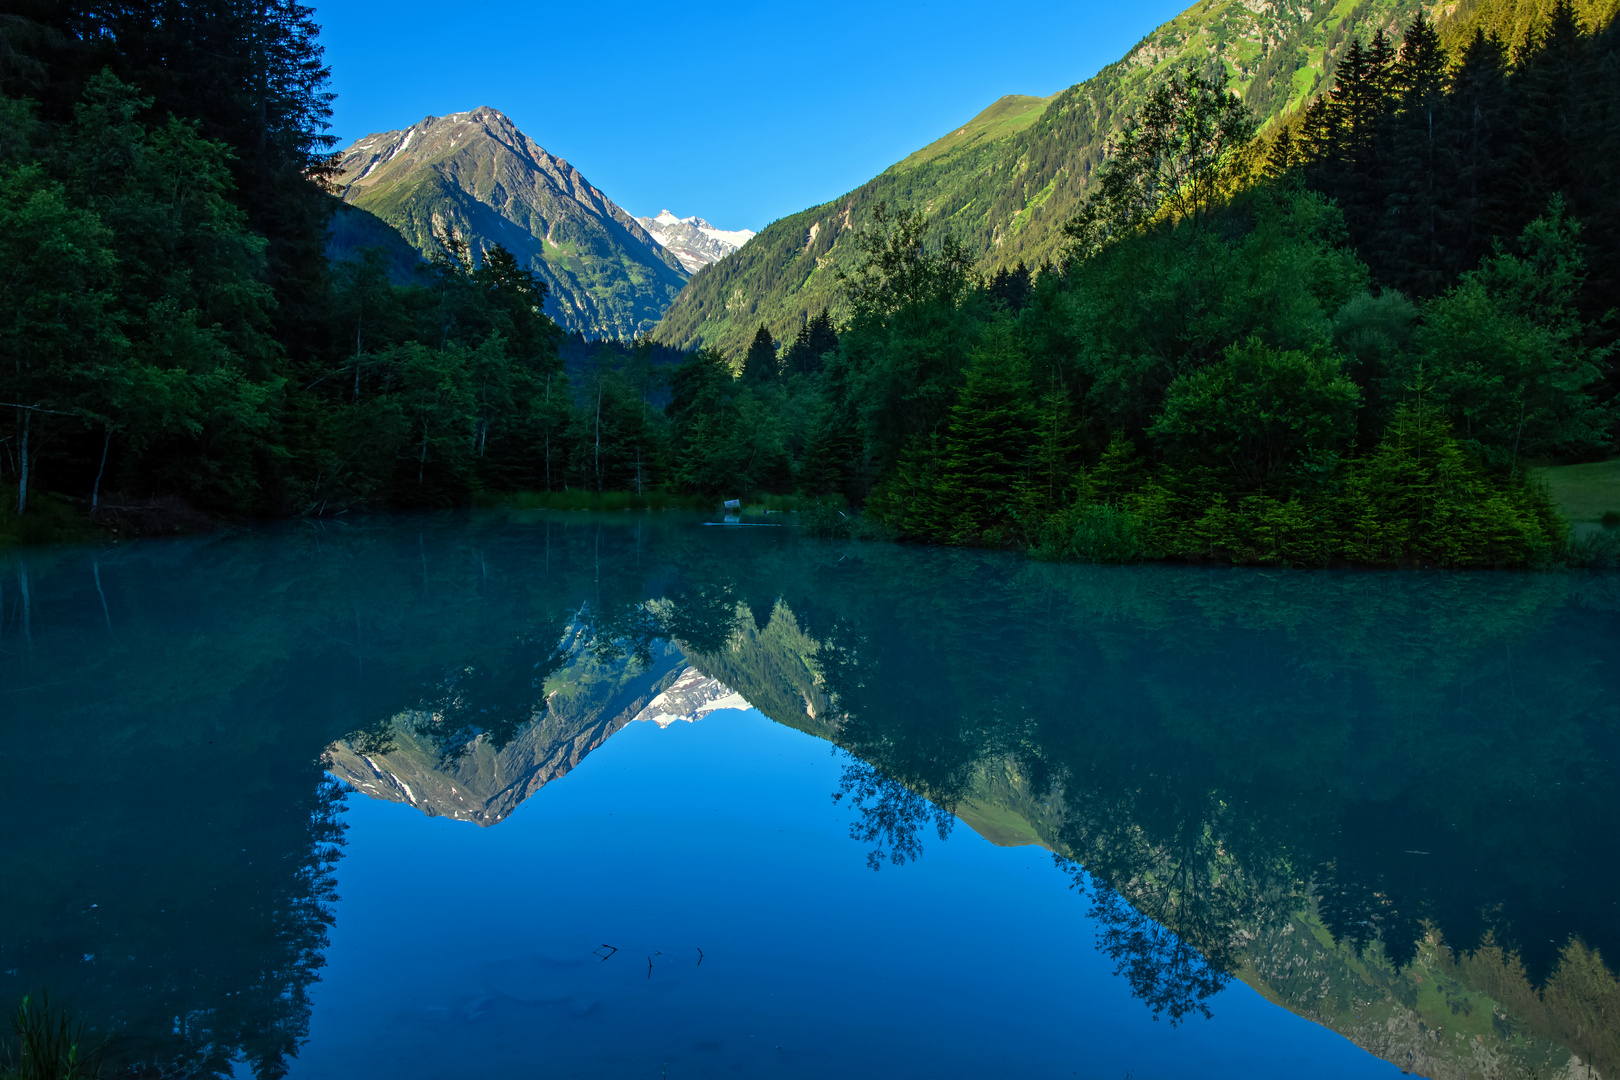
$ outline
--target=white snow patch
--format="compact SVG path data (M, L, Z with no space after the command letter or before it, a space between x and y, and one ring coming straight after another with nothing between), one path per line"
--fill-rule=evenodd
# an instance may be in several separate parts
M747 229L731 231L717 229L711 226L699 225L699 230L708 236L736 248L740 247L757 234Z
M655 722L660 728L666 728L677 721L694 722L713 712L728 709L746 710L753 707L742 695L693 668L688 668L670 687L650 701L634 720Z

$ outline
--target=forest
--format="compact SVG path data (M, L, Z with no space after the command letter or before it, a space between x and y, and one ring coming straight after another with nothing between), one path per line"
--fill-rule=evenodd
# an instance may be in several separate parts
M0 29L0 296L2 537L45 540L99 527L156 533L232 520L626 494L636 500L796 496L808 531L1028 550L1045 559L1177 559L1303 565L1529 566L1590 557L1525 471L1530 464L1606 459L1614 439L1617 105L1616 27L1583 25L1568 2L1513 42L1485 32L1449 51L1426 19L1350 45L1323 96L1287 123L1262 132L1217 67L1174 72L1117 135L1057 263L980 274L975 253L917 213L878 207L859 234L864 261L842 284L850 317L820 313L781 343L762 327L744 355L567 340L544 313L545 285L500 248L477 260L454 234L408 275L385 246L331 256L330 101L312 8L283 0L250 11L218 2L105 9L34 0Z

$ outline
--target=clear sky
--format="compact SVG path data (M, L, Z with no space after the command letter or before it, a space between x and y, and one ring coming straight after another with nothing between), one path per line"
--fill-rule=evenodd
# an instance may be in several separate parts
M1028 2L832 0L811 4L738 0L683 4L637 0L450 3L415 0L314 0L336 97L333 131L344 147L367 133L402 128L423 118L487 105L499 109L542 146L576 166L591 183L633 214L651 215L666 207L681 216L698 214L722 229L753 228L838 196L968 119L1005 93L1050 95L1095 73L1185 6L1189 0Z

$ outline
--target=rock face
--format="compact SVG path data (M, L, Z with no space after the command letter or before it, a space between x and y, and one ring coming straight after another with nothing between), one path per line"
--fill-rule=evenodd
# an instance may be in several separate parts
M448 230L467 242L476 256L498 242L545 280L551 290L546 310L563 328L593 337L626 338L652 329L684 285L689 272L640 222L589 183L572 164L547 152L496 109L482 107L471 111L427 118L403 130L367 135L341 153L337 182L345 202L368 210L394 227L418 251L429 255L438 249L433 233Z
M655 217L640 217L636 219L664 248L674 254L688 273L694 273L738 249L756 234L748 229L731 231L721 230L699 217L678 218L665 208Z

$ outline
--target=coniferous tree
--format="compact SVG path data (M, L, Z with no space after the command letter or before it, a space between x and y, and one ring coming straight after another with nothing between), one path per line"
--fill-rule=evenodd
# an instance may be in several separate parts
M1426 297L1437 293L1448 279L1444 264L1445 253L1441 225L1442 204L1454 183L1443 144L1447 81L1447 55L1432 25L1420 11L1404 36L1391 81L1397 101L1388 142L1390 155L1383 213L1372 248L1380 254L1381 280L1410 294Z
M1507 53L1500 39L1477 31L1451 72L1450 89L1441 115L1452 186L1440 215L1440 229L1446 256L1444 275L1449 281L1474 265L1491 250L1492 237L1512 234L1515 213L1506 195L1505 175L1513 126L1507 84Z
M1512 166L1507 173L1516 203L1539 208L1555 193L1569 194L1575 185L1579 157L1587 148L1583 144L1594 119L1588 115L1591 96L1582 92L1592 79L1590 39L1583 34L1570 0L1557 0L1544 28L1531 30L1515 50L1513 86L1515 139Z
M1031 386L1025 349L1013 324L998 321L989 328L981 345L974 351L957 404L952 409L929 526L932 534L957 543L1005 543L1020 527L1020 519L1034 509L1039 496L1032 482L1041 417Z
M1265 177L1276 184L1292 181L1303 162L1300 146L1290 127L1285 125L1281 127L1267 148L1263 169ZM1310 108L1314 108L1321 103L1316 102Z
M1022 310L1029 300L1032 288L1032 272L1021 259L1013 270L1002 266L991 278L987 284L988 291L992 297L1006 304L1009 310L1015 313Z
M824 308L802 324L793 343L786 350L782 359L782 368L785 373L809 376L820 372L824 367L826 354L837 348L838 337L828 309Z
M1380 29L1367 47L1354 38L1335 68L1333 89L1306 119L1312 165L1310 175L1313 185L1334 197L1341 206L1352 241L1362 246L1374 235L1381 214L1384 165L1382 122L1392 107L1393 49Z
M777 346L768 329L762 324L758 329L743 361L742 378L746 384L761 385L776 380L779 374Z

